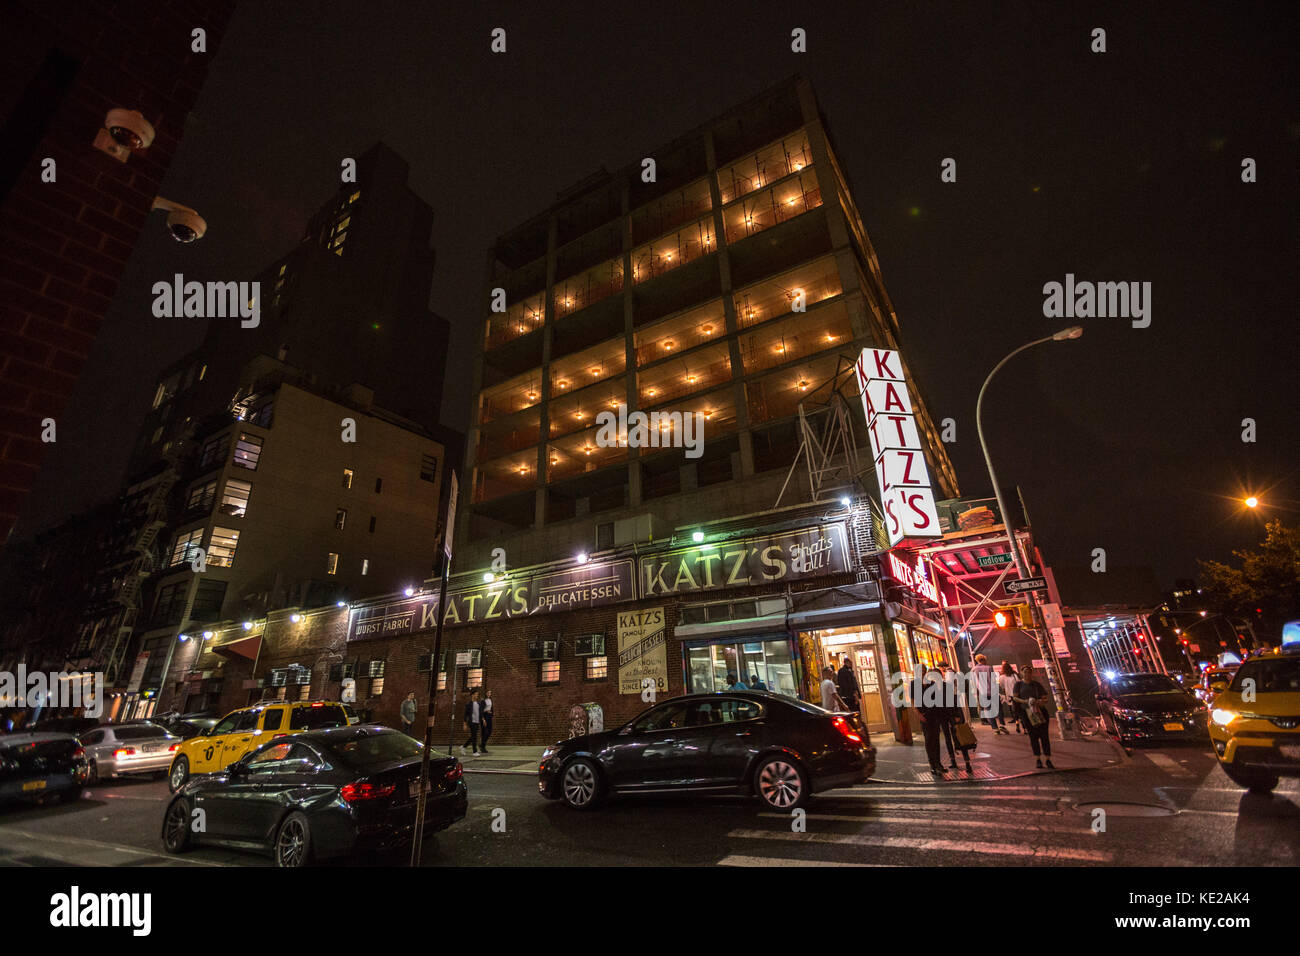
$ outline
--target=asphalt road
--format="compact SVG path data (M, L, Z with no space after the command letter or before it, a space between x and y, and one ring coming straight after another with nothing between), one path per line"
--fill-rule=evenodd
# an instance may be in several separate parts
M424 861L428 866L865 865L1296 866L1300 861L1300 785L1286 779L1272 796L1249 795L1230 782L1200 748L1138 749L1124 765L1095 771L1050 773L989 784L952 782L929 785L870 784L818 796L808 808L801 833L788 814L765 813L756 803L739 798L662 798L616 801L592 812L578 813L539 797L534 776L469 772L470 808L466 819L427 843ZM160 848L159 831L168 793L163 780L116 781L94 787L78 804L0 809L0 865L271 865L269 858L218 848L203 848L180 857L170 857ZM1104 803L1104 819L1093 813L1092 802Z

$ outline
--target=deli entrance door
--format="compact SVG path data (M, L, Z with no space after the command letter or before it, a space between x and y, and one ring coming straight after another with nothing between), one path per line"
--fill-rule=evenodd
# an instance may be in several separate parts
M870 732L884 732L890 730L883 695L887 692L881 679L882 659L880 655L879 632L875 624L824 629L816 632L831 665L838 671L846 656L856 676L861 695L860 707L861 715Z

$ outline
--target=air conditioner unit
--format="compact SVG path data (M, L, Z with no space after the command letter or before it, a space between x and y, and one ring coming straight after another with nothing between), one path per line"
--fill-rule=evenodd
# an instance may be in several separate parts
M605 634L596 634L574 637L574 654L579 657L592 656L603 656L605 652Z
M276 669L271 672L270 686L276 687L285 686L287 681L287 671L282 669Z
M546 640L536 639L528 642L527 647L529 660L536 661L554 661L559 659L559 639Z

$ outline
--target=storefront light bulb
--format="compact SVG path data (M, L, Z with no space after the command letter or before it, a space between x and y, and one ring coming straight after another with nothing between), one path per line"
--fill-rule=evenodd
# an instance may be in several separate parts
M495 579L495 575L491 572L485 572L483 576L483 582L491 584Z
M181 642L185 642L189 640L189 636L183 633L178 636L178 640Z
M204 631L203 636L204 640L210 640L214 635L212 631Z
M411 587L407 587L404 591L404 596L411 597L414 593L414 589Z
M584 564L588 562L589 558L588 553L582 552L584 553L580 553L576 556L576 560L578 564Z
M243 629L247 631L252 629L253 625L251 621L245 621L242 625Z
M298 613L291 614L291 621L294 623L298 623L302 620L302 616Z
M704 532L696 530L692 534L692 538L693 542L698 544L703 542L705 538Z

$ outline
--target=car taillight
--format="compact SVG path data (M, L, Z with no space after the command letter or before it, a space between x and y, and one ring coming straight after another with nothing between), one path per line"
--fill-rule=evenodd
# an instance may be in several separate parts
M284 733L276 733L270 738L273 740L286 736L288 735Z
M179 743L174 743L169 748L169 752L174 752L178 750L180 745Z
M115 750L113 754L115 759L121 757L134 755L136 752L134 748L121 748Z
M862 737L842 716L836 716L832 718L832 725L847 739L855 743L862 744Z
M74 760L84 759L85 755L85 749L81 746L77 746L74 750L72 755Z
M463 775L463 766L457 760L452 767L447 770L444 780L452 782L462 779Z
M309 705L313 708L319 708L324 706L323 702L316 702Z
M392 784L380 787L370 783L350 783L343 786L340 790L340 797L346 802L351 803L359 801L383 798L394 793L396 786Z

